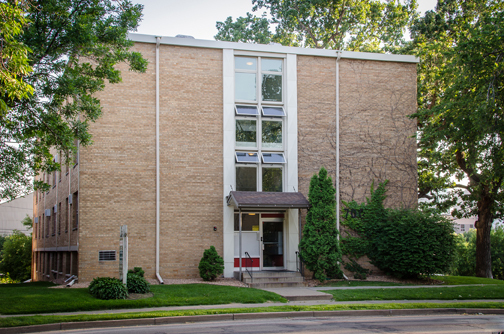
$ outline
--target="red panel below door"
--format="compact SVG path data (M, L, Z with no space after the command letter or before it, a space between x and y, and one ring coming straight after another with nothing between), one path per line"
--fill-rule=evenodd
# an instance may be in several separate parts
M247 258L242 258L242 267L251 267L250 262L251 261ZM260 258L252 258L253 261L252 266L253 267L259 267L260 265ZM235 268L239 267L239 258L235 258L234 261L234 266Z

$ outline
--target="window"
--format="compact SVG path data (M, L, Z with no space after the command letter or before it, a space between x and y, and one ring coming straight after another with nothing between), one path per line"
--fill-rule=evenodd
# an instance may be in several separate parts
M282 192L283 188L282 183L282 168L270 167L262 167L262 192Z
M272 120L262 120L262 149L283 149L282 132L282 121Z
M61 201L58 205L58 235L61 234L61 207L62 209Z
M56 233L56 215L54 211L52 214L52 235L53 237Z
M74 141L74 145L76 148L75 152L74 153L74 168L79 162L79 142L76 138Z
M65 209L65 233L69 232L68 231L69 222L68 217L69 217L68 212L69 212L68 207L69 209L68 197L66 198Z
M240 166L236 166L236 191L257 191L257 167Z
M258 153L252 152L235 152L236 162L247 163L259 163Z
M78 228L78 192L75 192L72 196L72 205L71 203L72 214L73 230L79 229Z
M236 147L244 147L257 148L257 141L256 120L236 119Z
M259 115L257 106L248 106L236 105L235 107L235 111L236 115L249 116L255 116Z
M236 56L235 61L235 113L236 185L236 191L272 191L279 192L283 191L283 167L277 164L285 164L284 149L284 118L286 114L283 103L283 78L284 62L282 58Z
M259 214L251 213L242 213L242 231L259 231ZM237 232L239 231L239 214L235 213L234 218L234 231Z

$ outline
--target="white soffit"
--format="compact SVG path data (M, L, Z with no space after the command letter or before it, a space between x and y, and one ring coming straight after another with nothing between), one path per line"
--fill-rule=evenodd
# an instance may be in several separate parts
M162 37L160 44L182 46L221 49L231 49L245 51L250 51L275 53L305 55L310 56L337 57L337 50L318 49L295 47L289 47L277 45L253 44L230 42L170 37ZM366 60L385 61L397 62L418 63L419 59L415 56L390 54L342 51L341 58ZM129 39L135 42L150 43L155 44L157 36L133 33L129 33Z

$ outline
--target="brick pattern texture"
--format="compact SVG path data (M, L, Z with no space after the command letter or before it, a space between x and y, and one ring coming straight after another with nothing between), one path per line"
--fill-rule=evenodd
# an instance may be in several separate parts
M222 144L222 51L198 48L176 47L160 45L160 172L161 185L160 244L160 273L163 278L175 278L194 277L198 275L197 266L205 248L213 245L222 254ZM147 72L142 74L129 71L127 64L120 64L124 82L107 86L106 90L97 95L103 107L103 116L90 127L94 144L81 150L80 196L81 220L79 251L79 280L88 281L97 276L119 276L118 261L98 262L98 250L119 250L119 231L121 225L128 225L129 249L129 267L141 266L149 278L155 278L156 213L155 99L155 44L136 43L134 49L142 53L149 62Z
M388 197L385 203L386 207L415 207L417 198L417 187L416 143L413 137L416 130L416 122L406 117L416 111L416 64L341 59L339 71L340 89L340 200L363 202L369 193L372 182L378 183L388 179ZM330 58L298 56L298 112L299 190L307 196L311 177L323 166L328 170L330 176L335 180L336 168L336 59ZM371 269L376 273L377 269L369 264L368 259L364 257L358 261L363 267Z

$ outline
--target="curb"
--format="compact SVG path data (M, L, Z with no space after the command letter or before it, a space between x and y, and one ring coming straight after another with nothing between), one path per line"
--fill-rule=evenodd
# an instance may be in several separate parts
M70 322L50 324L16 327L0 328L0 334L11 334L80 329L132 326L159 325L164 324L177 324L191 322L226 321L262 319L283 318L335 317L339 316L343 317L354 316L396 316L419 315L446 314L504 314L504 309L487 309L455 308L438 308L436 309L400 309L378 310L357 310L335 311L305 311L250 313L226 314L168 317L131 319L78 322Z

